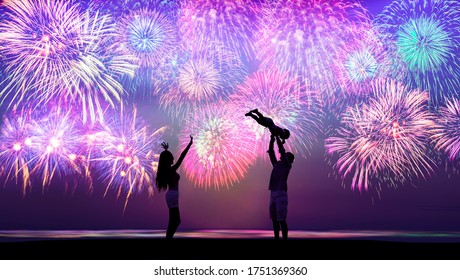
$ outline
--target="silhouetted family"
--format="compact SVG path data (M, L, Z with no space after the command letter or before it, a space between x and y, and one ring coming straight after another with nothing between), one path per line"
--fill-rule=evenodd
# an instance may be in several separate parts
M290 138L290 131L284 128L277 126L271 118L265 116L256 109L248 112L244 116L249 116L256 120L259 124L269 129L271 134L269 143L268 154L273 167L269 182L270 197L269 208L269 214L273 224L274 238L278 241L280 229L284 240L288 239L288 226L286 221L287 217L288 207L287 182L290 171L295 158L293 153L285 151L284 144L286 139ZM179 207L179 192L178 188L180 177L177 171L193 143L193 136L190 134L190 141L187 146L182 152L176 163L173 165L174 157L168 149L169 147L168 143L163 142L162 146L164 150L160 155L156 179L156 184L159 191L166 190L166 202L169 209L169 220L166 235L166 239L172 239L177 229L181 222ZM277 143L280 158L278 161L275 155L274 146L275 140Z

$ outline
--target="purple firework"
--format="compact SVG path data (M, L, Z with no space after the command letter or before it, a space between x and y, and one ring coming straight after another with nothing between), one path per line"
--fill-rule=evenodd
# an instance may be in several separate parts
M90 119L94 121L97 114L102 115L101 102L106 101L113 105L121 100L121 96L125 93L118 79L125 76L133 77L138 65L135 57L121 53L118 45L112 43L115 32L115 25L109 16L96 13L83 12L78 5L72 2L39 0L35 1L27 0L20 1L6 1L4 5L7 9L7 20L0 22L0 45L5 46L2 50L5 57L6 71L8 75L0 92L0 96L11 105L16 105L21 102L30 102L37 106L45 104L50 100L59 99L69 103L81 104L83 121Z
M435 144L435 148L443 152L448 155L448 159L452 162L458 158L460 150L460 100L456 98L451 98L447 100L447 101L445 106L440 107L437 120L437 127L433 131L434 133L432 138Z
M325 146L329 155L338 154L338 159L334 165L340 176L344 179L351 175L351 189L368 190L372 180L383 180L403 182L413 177L425 177L432 172L433 161L429 156L429 140L435 125L434 116L428 109L428 93L420 90L411 90L405 85L390 79L381 79L372 83L373 89L373 98L360 107L357 105L349 108L342 117L341 126L337 131L337 135L326 139Z
M172 68L171 85L166 85L169 91L160 97L160 103L161 107L166 109L170 114L180 121L187 114L210 104L223 100L227 100L239 82L243 80L246 73L246 68L236 55L219 45L198 46L196 45L187 45L180 60L169 67Z
M32 172L41 178L42 186L44 187L50 184L54 177L58 177L65 180L67 176L81 176L84 178L87 162L84 154L80 153L81 149L80 134L78 123L79 119L77 114L68 107L62 106L56 106L47 111L45 110L39 113L35 113L36 125L33 129L36 136L37 134L37 144L39 148L39 153L36 164L33 169Z
M246 61L252 61L254 54L254 45L252 39L258 27L257 22L257 7L253 1L247 0L186 0L182 6L178 22L180 27L181 35L185 41L196 41L201 45L207 45L211 43L218 42L222 44L234 52L239 54L240 58Z
M15 110L7 115L3 116L3 121L0 134L0 165L3 169L2 175L5 179L5 183L14 177L17 184L22 183L22 192L25 193L32 187L32 178L31 173L39 155L38 136L34 129L37 125L31 115L31 110L23 109L17 111Z
M116 191L118 196L125 195L126 199L125 207L131 195L147 190L150 195L153 195L154 183L154 174L157 164L161 139L166 127L153 130L149 127L137 113L137 108L130 110L121 110L119 114L115 114L105 113L108 115L105 120L103 126L107 130L96 133L92 133L93 137L89 137L93 142L94 147L98 149L97 153L93 154L91 161L100 176L99 177L107 186L106 192L113 188ZM105 139L96 136L104 135Z
M261 63L261 68L269 68L276 66L280 71L289 73L293 78L297 78L308 87L320 92L325 105L333 105L341 100L334 97L338 85L332 67L336 61L337 57L347 44L354 41L361 36L362 27L370 24L368 13L358 2L349 0L286 0L281 1L271 1L262 6L262 27L258 35L256 44L257 56Z
M117 29L118 33L116 37L124 52L128 54L133 55L139 58L139 63L141 67L153 67L164 60L168 59L176 53L177 46L179 42L179 36L178 29L172 21L167 18L167 16L156 10L144 9L140 9L132 12L121 18L117 23Z

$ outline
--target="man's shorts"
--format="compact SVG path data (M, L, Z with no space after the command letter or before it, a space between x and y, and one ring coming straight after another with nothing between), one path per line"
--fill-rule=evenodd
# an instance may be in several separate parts
M165 196L168 208L180 207L179 206L179 201L178 203L179 197L179 192L175 190L168 190Z
M285 221L287 217L288 198L287 193L286 191L275 191L271 192L269 209L270 217L271 219L275 219L278 221Z

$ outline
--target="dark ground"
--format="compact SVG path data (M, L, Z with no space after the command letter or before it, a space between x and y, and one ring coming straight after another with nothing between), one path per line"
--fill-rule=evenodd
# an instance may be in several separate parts
M345 239L292 239L285 241L278 241L267 239L200 239L178 238L169 241L158 238L135 238L131 239L121 238L89 239L81 239L23 240L0 242L0 259L7 260L103 260L242 260L386 260L451 260L460 259L460 242L407 242Z

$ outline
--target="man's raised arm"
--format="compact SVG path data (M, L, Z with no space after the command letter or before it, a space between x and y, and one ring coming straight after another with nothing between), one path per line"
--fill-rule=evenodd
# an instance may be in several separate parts
M267 152L268 152L270 159L270 160L273 166L276 162L277 162L274 150L275 135L271 135L270 138L269 148Z

